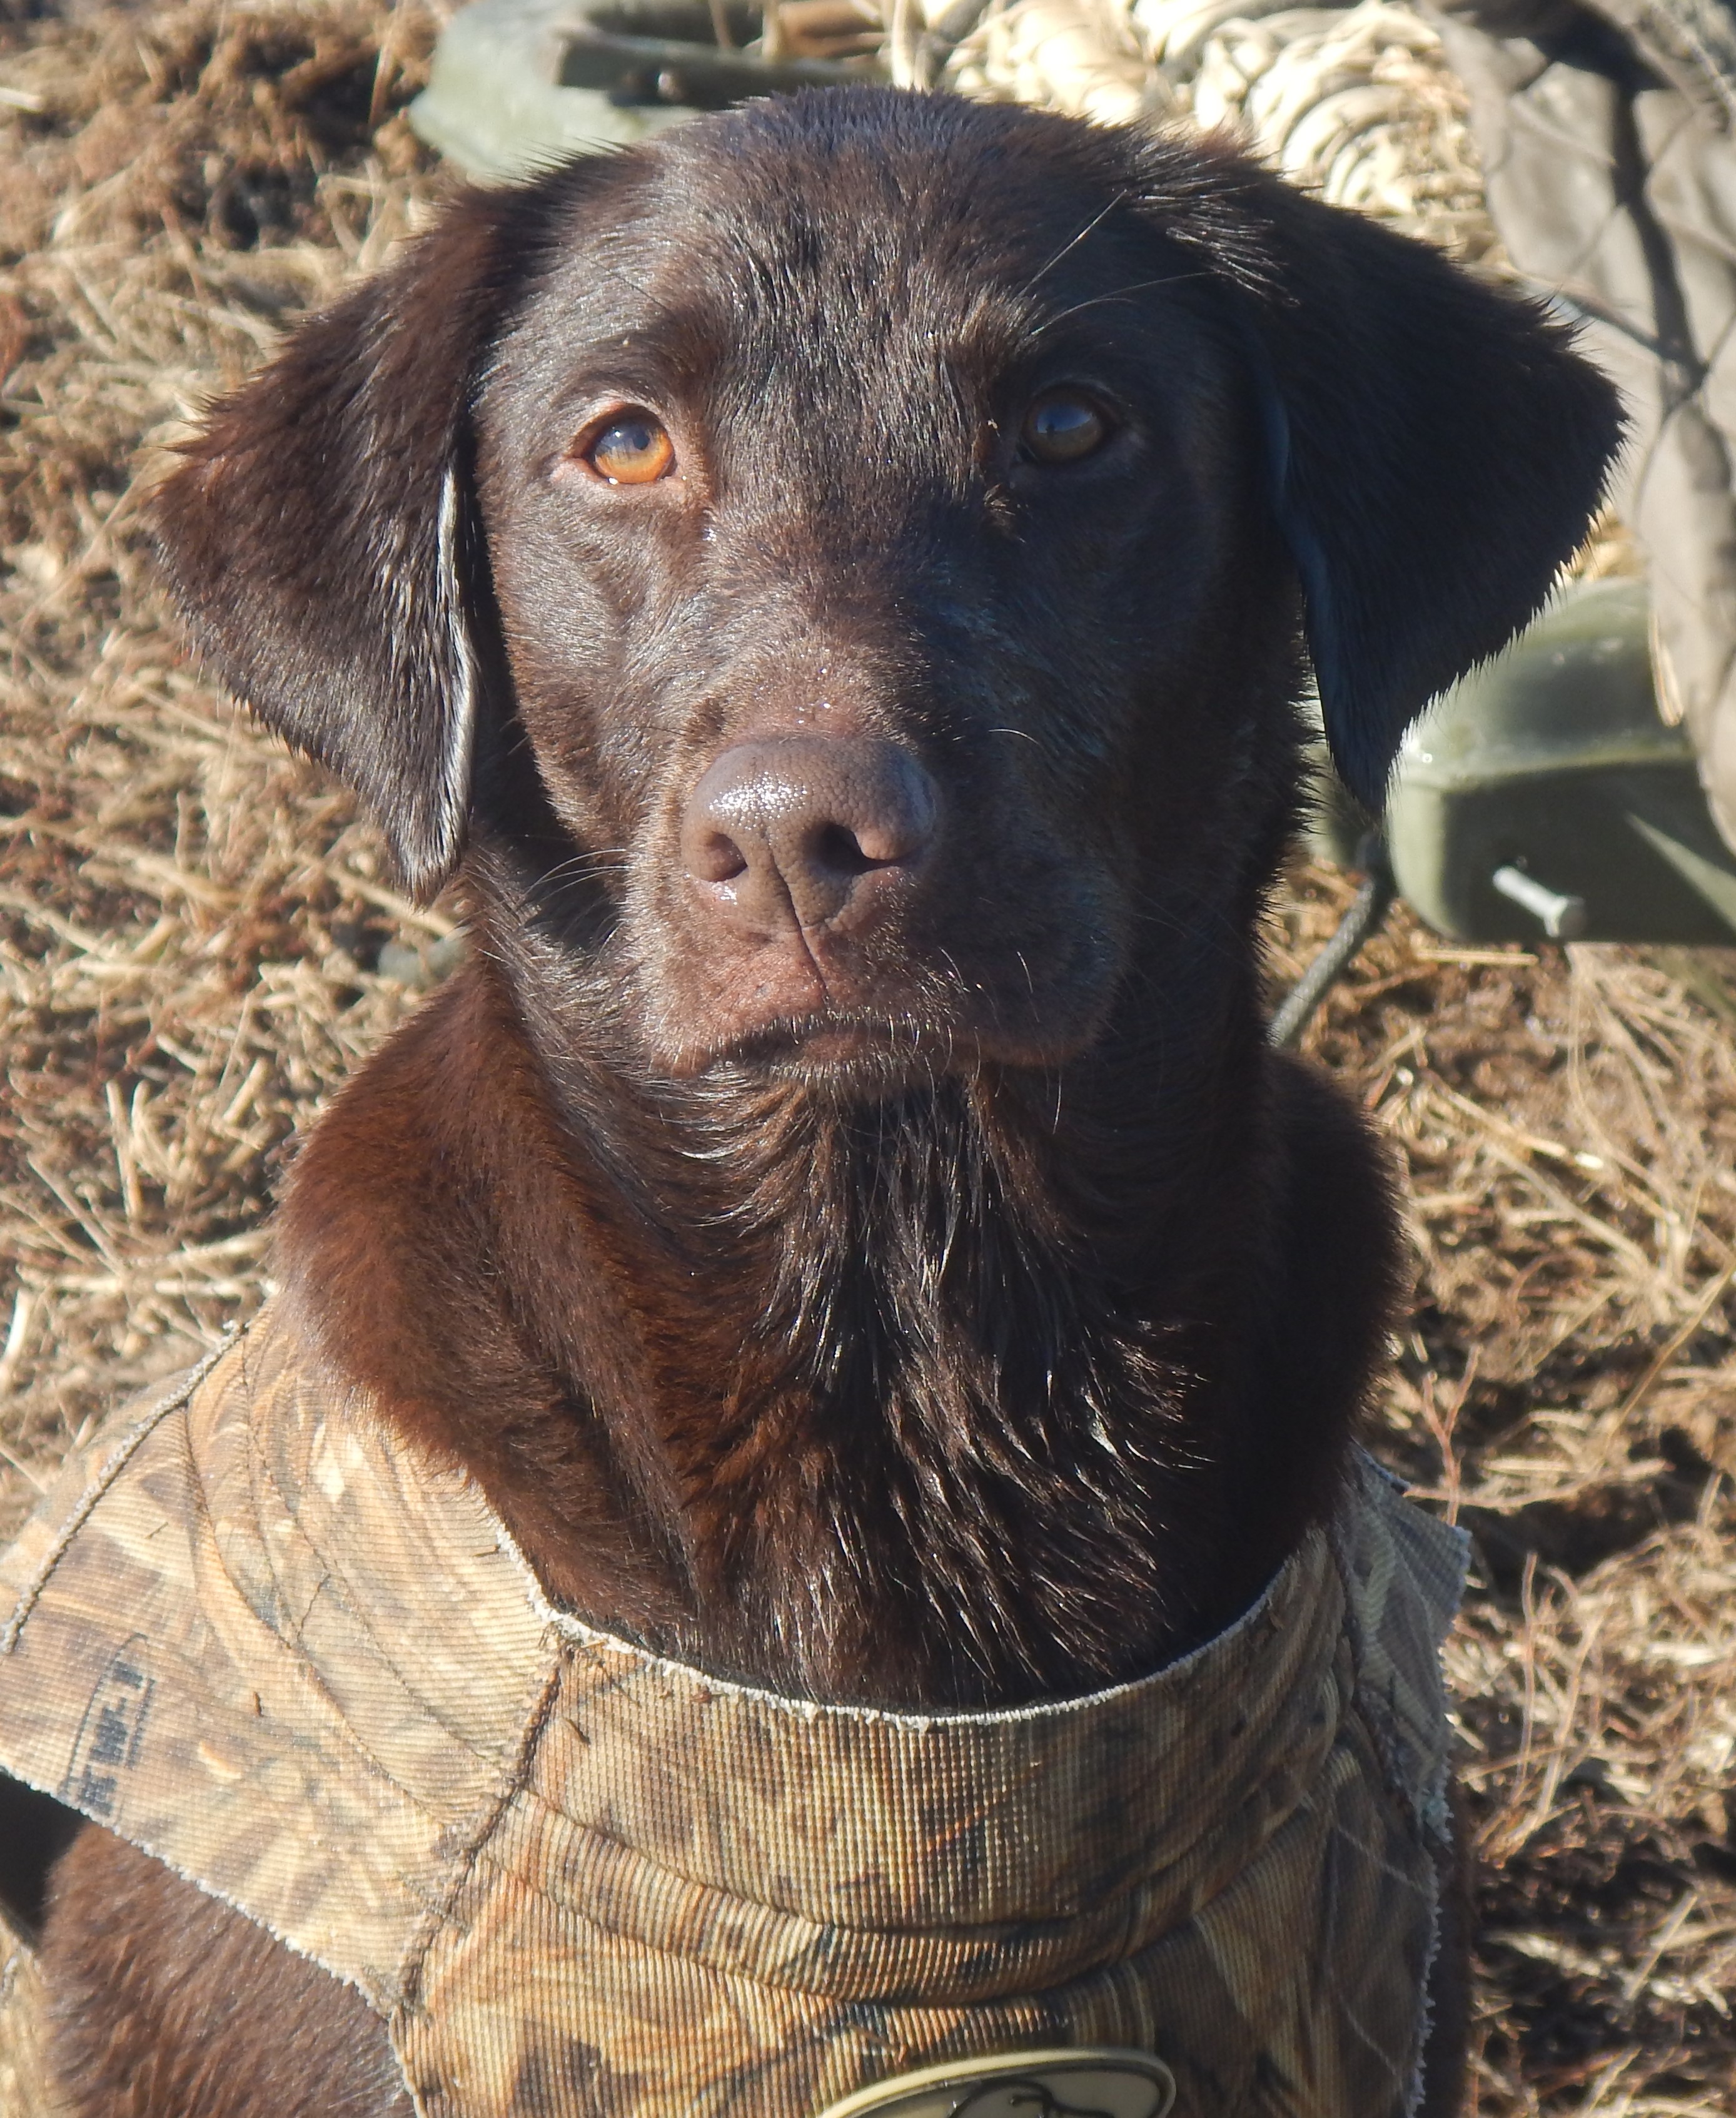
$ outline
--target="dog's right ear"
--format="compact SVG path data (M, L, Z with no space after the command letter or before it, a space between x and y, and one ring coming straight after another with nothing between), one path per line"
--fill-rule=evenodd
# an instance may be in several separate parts
M168 574L196 644L230 688L264 720L356 788L381 821L407 887L425 899L448 877L463 846L478 680L474 626L487 596L486 568L468 477L469 410L477 374L522 261L510 234L527 193L464 193L400 263L299 326L267 367L213 409L153 502L154 529Z
M1434 696L1502 646L1537 613L1595 514L1624 426L1616 390L1534 302L1473 277L1433 249L1363 215L1327 206L1239 156L1226 140L1189 142L1177 134L1145 148L1166 229L1231 297L1226 308L1263 423L1272 506L1304 593L1305 629L1329 745L1341 777L1378 814L1406 728Z

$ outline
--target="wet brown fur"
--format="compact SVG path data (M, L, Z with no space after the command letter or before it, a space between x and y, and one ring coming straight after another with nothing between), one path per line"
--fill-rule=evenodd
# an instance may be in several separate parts
M469 961L349 1086L303 1149L279 1223L277 1271L303 1328L405 1432L471 1468L556 1596L594 1622L717 1671L826 1699L950 1707L1076 1694L1159 1666L1241 1611L1330 1501L1394 1297L1393 1211L1365 1128L1324 1082L1263 1044L1256 925L1296 801L1300 580L1333 747L1351 780L1375 793L1409 714L1533 609L1593 506L1615 427L1608 394L1533 314L1383 233L1298 198L1225 153L889 93L764 107L518 192L464 197L410 261L302 329L265 375L215 413L159 510L167 563L199 640L239 692L374 802L414 887L459 872L476 940ZM45 1931L60 2074L78 2118L381 2117L404 2111L379 2025L353 1995L118 1841L87 1829L58 1866ZM939 867L893 920L756 955L686 895L672 838L697 772L727 745L811 724L822 704L833 726L910 746L947 802ZM632 376L608 386L664 409L692 485L630 504L570 485L563 363L618 338ZM1088 484L1044 485L1005 441L1052 353L1067 374L1106 363L1135 439ZM1430 2112L1455 2109L1464 2012L1461 1920L1436 1979Z

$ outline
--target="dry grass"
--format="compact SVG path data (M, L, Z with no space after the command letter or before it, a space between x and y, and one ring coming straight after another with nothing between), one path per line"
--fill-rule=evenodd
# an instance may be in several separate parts
M1447 1656L1466 1741L1465 1770L1482 1859L1479 2107L1484 2113L1726 2114L1736 2103L1736 1843L1732 1835L1736 1748L1736 1357L1729 1304L1736 1272L1736 1005L1721 958L1604 948L1458 950L1401 913L1332 999L1309 1044L1364 1101L1404 1162L1418 1277L1414 1313L1383 1396L1384 1454L1476 1539L1474 1592ZM1344 877L1306 870L1280 913L1279 969L1294 972L1350 895Z
M0 1035L8 1088L0 1113L0 1228L10 1283L0 1293L0 1378L10 1481L0 1485L0 1506L14 1516L46 1459L120 1388L179 1365L259 1294L272 1162L299 1120L402 1012L404 988L376 974L381 943L438 933L446 923L410 913L388 887L377 843L332 786L233 714L182 662L139 535L137 497L162 450L205 394L257 361L283 318L379 261L430 183L396 107L417 81L432 24L408 7L395 16L336 2L252 9L201 5L97 16L83 27L16 32L0 64ZM381 24L396 31L381 66Z
M418 2L387 12L362 0L97 11L78 25L15 27L0 46L0 1030L7 1072L0 1127L0 1518L14 1522L74 1433L126 1387L184 1362L262 1293L261 1216L289 1138L414 997L379 969L444 930L393 896L376 839L326 781L237 719L181 660L138 536L135 480L205 391L255 360L285 315L379 258L435 183L395 113L424 61L432 22ZM1731 1542L1736 1395L1729 1296L1736 1269L1736 1002L1715 959L1443 950L1401 917L1369 950L1312 1035L1314 1049L1368 1104L1408 1167L1419 1293L1384 1407L1388 1453L1478 1538L1480 1577L1452 1650L1484 1871L1479 2097L1484 2114L1708 2114L1736 2108L1736 1852L1728 1809L1736 1759L1736 1602ZM1277 974L1292 975L1348 895L1343 878L1303 869L1275 923Z

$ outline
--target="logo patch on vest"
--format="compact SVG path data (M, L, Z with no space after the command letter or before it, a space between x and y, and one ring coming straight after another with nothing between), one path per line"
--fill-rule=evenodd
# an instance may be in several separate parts
M1174 2102L1176 2084L1168 2067L1151 2055L1117 2049L1070 2048L950 2062L880 2082L829 2107L819 2118L1165 2118Z
M111 1656L88 1701L59 1792L62 1799L102 1821L113 1821L118 1813L122 1778L136 1764L153 1690L148 1642L143 1635L134 1635Z

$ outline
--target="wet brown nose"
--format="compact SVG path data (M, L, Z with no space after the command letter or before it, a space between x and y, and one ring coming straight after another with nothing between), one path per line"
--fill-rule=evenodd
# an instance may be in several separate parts
M719 754L695 787L684 820L681 848L686 872L730 925L766 934L796 923L805 930L824 927L849 909L861 916L892 902L930 853L938 829L940 804L934 781L917 759L895 743L872 738L801 736L742 742Z

